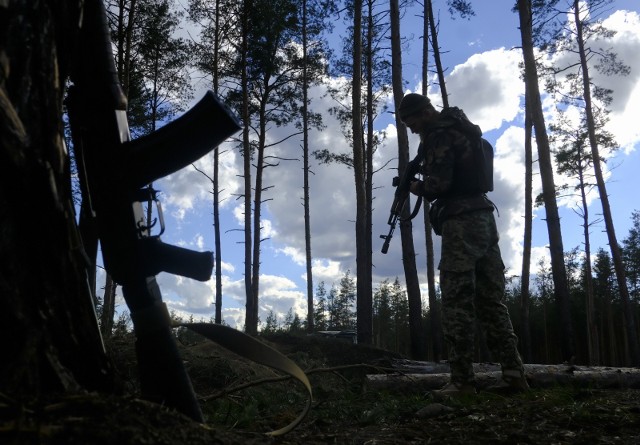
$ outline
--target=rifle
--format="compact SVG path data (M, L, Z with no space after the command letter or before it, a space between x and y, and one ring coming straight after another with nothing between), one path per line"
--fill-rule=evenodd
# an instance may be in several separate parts
M134 326L141 392L143 397L172 407L201 423L204 419L172 334L170 317L154 275L162 271L204 281L210 278L213 266L213 252L197 252L163 243L158 235L151 234L155 222L147 221L142 203L156 202L161 234L164 229L160 204L155 190L145 186L192 163L209 152L241 128L239 121L210 91L188 112L148 136L131 141L126 114L127 102L116 72L105 9L102 0L86 0L71 77L71 83L66 101L83 198L80 226L86 253L94 265L99 237L105 269L122 289Z
M415 177L419 172L422 159L421 149L419 149L418 154L413 160L409 162L401 177L394 176L392 184L396 188L388 222L390 229L387 235L380 235L380 238L385 240L381 250L384 255L388 252L389 246L398 221L399 220L403 221L401 215L409 196L411 183L417 179ZM422 201L422 197L418 197L417 202L410 216L407 220L413 219L417 214L420 208Z

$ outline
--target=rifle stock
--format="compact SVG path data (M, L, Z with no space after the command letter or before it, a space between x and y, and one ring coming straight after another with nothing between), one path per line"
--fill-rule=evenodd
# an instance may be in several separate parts
M78 46L77 65L73 68L67 102L75 155L80 174L83 203L100 239L105 269L122 288L126 303L130 310L136 336L136 349L143 397L168 405L201 422L202 414L170 329L170 318L155 277L161 271L205 281L210 278L213 266L212 252L197 252L163 243L158 236L151 236L151 222L146 220L142 202L149 192L139 190L150 182L172 173L197 160L240 129L239 120L209 92L192 110L148 136L131 141L126 114L127 100L122 91L115 68L105 10L102 0L85 0Z

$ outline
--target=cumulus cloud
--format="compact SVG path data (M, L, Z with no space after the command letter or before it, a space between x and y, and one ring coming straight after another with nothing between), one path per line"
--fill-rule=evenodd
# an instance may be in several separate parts
M450 94L449 99L450 104L464 109L468 116L486 132L500 128L504 123L513 121L521 111L521 97L524 91L524 86L520 79L521 75L518 65L521 59L521 52L500 48L471 56L468 60L454 68L446 80L447 90Z
M453 68L446 78L450 104L461 107L474 122L480 125L495 148L494 181L496 190L489 195L500 211L497 221L501 236L500 245L505 262L511 273L519 274L521 269L524 204L524 139L522 107L524 89L518 64L521 59L521 51L495 48L471 56ZM306 313L304 217L302 204L303 192L301 137L294 137L281 144L268 148L269 155L290 159L264 171L264 187L270 187L263 195L263 237L272 237L263 247L264 272L260 280L260 316L263 322L271 309L282 318L291 307L301 315ZM322 165L312 157L310 183L313 277L315 286L323 280L328 288L350 269L355 277L355 200L353 171L345 165ZM244 322L245 298L242 233L233 234L244 225L243 202L236 199L242 192L242 156L230 145L225 145L220 181L225 185L223 208L225 219L223 246L223 312L226 323L242 328ZM637 118L640 95L640 59L634 57L640 49L640 20L637 13L617 11L604 22L619 31L607 42L632 69L631 75L624 78L598 78L606 87L610 81L614 89L610 130L615 133L623 147L630 152L640 139L640 128L630 120ZM393 196L392 178L396 175L397 139L396 128L386 115L380 121L380 129L388 136L375 155L373 230L374 282L399 277L404 284L399 228L397 229L388 254L380 254L382 240L377 236L388 232L387 220ZM210 224L210 181L191 166L160 181L169 213L181 218L178 225L186 227L195 214L207 215ZM171 308L204 315L213 311L214 279L204 283L162 275L160 286ZM335 118L326 112L335 103L321 86L312 91L312 110L323 114L326 130L311 133L311 151L328 149L335 153L350 153L351 149ZM426 297L426 275L424 230L421 215L412 222L417 264ZM211 235L203 228L197 228L203 238L184 236L194 248L211 248ZM294 132L292 128L271 128L269 134L270 141L280 140ZM533 272L539 259L548 256L547 247L534 245L532 263ZM199 169L209 172L212 164L212 154L195 163ZM428 96L438 105L440 94L434 82ZM418 142L415 135L410 135L411 152L414 156ZM541 190L537 173L534 177L534 194ZM440 241L435 236L436 263L439 259ZM546 108L552 118L553 103L546 99ZM420 91L420 84L409 86L411 91ZM273 272L279 268L287 272Z

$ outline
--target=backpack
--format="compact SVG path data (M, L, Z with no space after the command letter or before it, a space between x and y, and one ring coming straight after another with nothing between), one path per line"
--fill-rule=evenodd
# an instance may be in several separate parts
M448 107L441 110L441 121L444 121L443 126L453 126L468 137L472 142L476 140L476 148L474 151L475 162L479 167L477 170L477 183L479 190L485 193L493 190L493 163L494 149L490 142L482 137L482 132L479 126L472 123L467 117L463 110L457 107Z

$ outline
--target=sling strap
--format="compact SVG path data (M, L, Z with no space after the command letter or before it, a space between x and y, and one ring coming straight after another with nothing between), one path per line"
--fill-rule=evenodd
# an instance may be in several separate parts
M301 414L293 421L284 427L266 434L270 436L278 436L283 435L291 431L300 424L310 410L312 399L312 388L306 375L298 365L283 354L258 340L233 328L219 324L205 323L175 323L172 327L185 327L218 344L228 350L250 360L282 372L296 379L304 385L308 394L307 403Z

